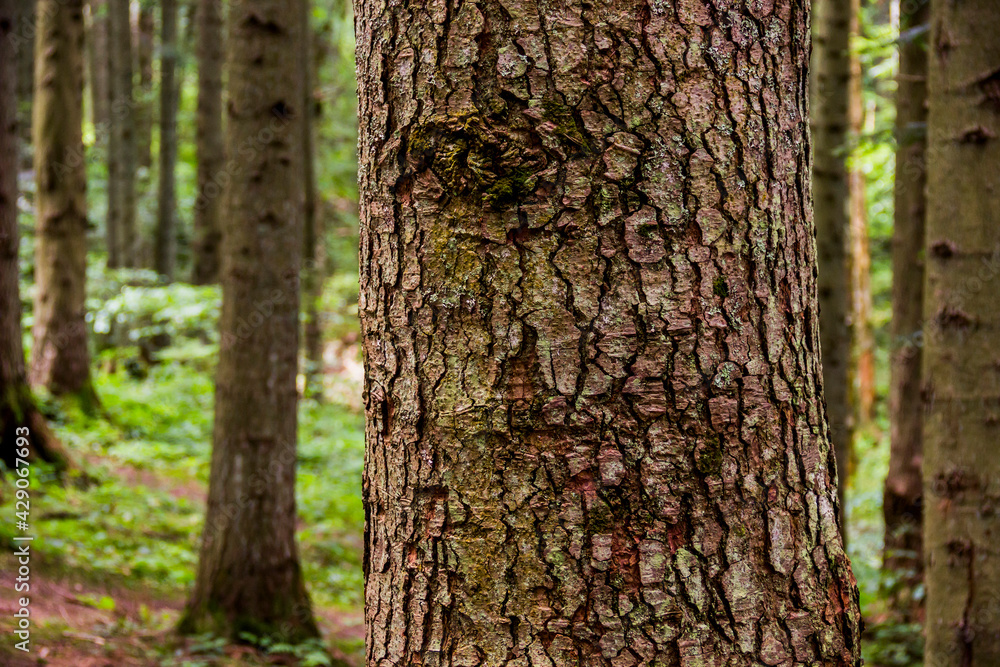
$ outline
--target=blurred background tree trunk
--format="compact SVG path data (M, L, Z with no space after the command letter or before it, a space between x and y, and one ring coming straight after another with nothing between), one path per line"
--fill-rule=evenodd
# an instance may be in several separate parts
M304 306L305 395L319 400L323 397L322 374L323 361L322 334L319 306L323 281L322 222L323 208L318 205L315 169L315 136L314 123L317 118L316 111L318 107L314 92L313 52L312 48L313 38L311 23L311 0L299 0L305 4L305 10L301 13L303 20L301 44L301 70L305 83L303 90L303 163L304 201L302 286Z
M215 425L207 511L196 584L179 629L187 633L208 632L238 640L242 632L280 637L289 642L319 636L299 563L296 539L295 473L296 469L299 330L299 274L302 256L303 174L302 161L303 79L299 74L303 2L291 6L282 0L235 0L229 3L227 57L229 104L226 144L231 155L242 145L256 149L231 176L223 209L225 268L220 326L221 342L216 379Z
M35 294L32 356L29 375L32 386L43 387L55 395L74 395L85 409L96 408L96 399L90 378L85 296L87 231L85 152L82 139L84 43L83 0L39 0L36 45L35 91L33 121L34 168L36 180Z
M161 0L161 14L160 105L159 170L158 204L155 249L155 268L158 274L170 283L174 278L177 258L176 184L177 140L177 112L178 96L176 73L178 53L177 30L178 7L177 0Z
M110 130L108 152L108 211L107 226L108 268L135 267L137 258L136 192L135 185L137 156L135 122L136 107L133 97L133 75L129 0L108 0Z
M153 69L155 45L155 14L153 0L140 0L135 18L133 33L133 43L139 80L136 95L136 111L135 116L137 156L137 166L148 171L152 165L152 139L154 120L155 95L153 81ZM160 0L161 10L164 3Z
M849 170L850 234L851 327L852 331L851 375L851 402L853 409L855 430L862 429L869 425L874 418L875 394L875 344L872 320L871 261L869 246L866 182L866 174L852 157L847 156L851 163ZM866 114L862 65L856 49L852 47L850 53L850 71L849 110L852 153L857 154L863 139ZM850 30L852 37L861 37L861 0L851 0L852 9Z
M923 491L921 475L923 402L921 396L921 358L923 342L923 288L924 278L927 92L927 36L920 31L929 28L929 0L905 4L900 15L900 38L895 131L897 142L894 194L894 222L892 256L891 380L889 397L890 441L889 468L884 488L883 511L885 527L884 568L893 584L888 592L892 608L905 623L921 620L922 599L917 588L922 582L923 559L921 533Z
M813 0L813 33L811 118L814 151L813 168L813 189L818 271L819 324L825 397L832 440L836 454L842 531L845 526L844 515L845 505L844 492L848 482L853 438L853 419L849 396L851 347L850 306L852 293L847 251L850 222L850 194L847 165L850 148L850 114L851 78L850 45L852 2L845 0Z
M96 130L96 141L99 146L107 147L107 134L110 130L109 123L109 107L110 103L109 82L109 66L108 11L107 0L88 0L87 6L88 14L87 36L89 81L91 104L91 118Z
M14 469L19 436L24 436L29 444L30 455L66 467L68 460L63 449L49 429L45 419L38 409L28 383L21 325L22 312L19 285L18 176L19 170L18 77L23 50L32 49L32 43L19 34L27 20L32 20L33 3L25 3L18 0L0 0L0 446L3 462L9 470Z
M198 67L197 135L197 196L194 209L194 232L192 282L202 284L218 282L220 267L220 251L221 235L220 218L223 187L229 178L225 168L222 103L223 91L223 49L225 42L223 27L223 6L221 0L198 0L196 19L196 52Z

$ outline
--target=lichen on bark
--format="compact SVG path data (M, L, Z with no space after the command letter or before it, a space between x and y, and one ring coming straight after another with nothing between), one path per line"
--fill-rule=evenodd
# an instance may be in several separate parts
M833 459L822 406L810 203L806 84L808 10L798 2L585 3L487 0L482 2L360 3L356 6L360 90L361 298L366 358L367 447L365 480L368 665L484 665L858 665L857 588L839 537Z

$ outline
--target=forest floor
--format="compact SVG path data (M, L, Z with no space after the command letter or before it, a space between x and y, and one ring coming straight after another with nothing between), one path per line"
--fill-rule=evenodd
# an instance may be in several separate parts
M42 561L32 563L30 578L31 643L29 652L21 652L12 646L18 639L0 643L0 663L7 667L36 667L41 664L56 667L109 667L163 665L201 666L297 664L301 662L294 654L275 652L269 653L246 646L229 644L208 637L180 638L172 632L184 603L183 597L133 588L121 582L99 581L64 570L57 565ZM358 652L346 653L336 646L359 645L365 638L362 612L320 608L315 611L323 634L329 641L333 659L352 666L360 665ZM0 554L0 613L6 625L18 608L19 593L15 592L17 562L13 554ZM5 628L4 637L12 637L13 628Z

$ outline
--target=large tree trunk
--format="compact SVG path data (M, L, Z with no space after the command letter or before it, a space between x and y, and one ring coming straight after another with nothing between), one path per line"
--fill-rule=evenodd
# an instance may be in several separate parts
M0 446L3 463L11 470L15 465L18 437L27 437L32 455L64 467L68 462L64 451L48 428L45 420L37 408L28 384L21 326L21 304L19 291L17 175L19 165L17 107L19 49L28 48L30 41L19 42L17 31L28 22L24 3L17 0L0 0Z
M133 78L129 0L108 0L109 61L109 82L111 131L109 136L108 159L109 167L107 237L109 268L132 267L136 265L137 250L135 172L136 159L135 106L133 98Z
M197 583L180 628L187 632L210 631L235 638L243 631L296 639L318 635L299 565L295 536L295 471L296 467L299 274L302 245L302 80L297 71L301 25L298 2L292 11L283 0L235 0L229 4L229 36L227 65L229 77L228 153L242 160L242 169L234 171L226 193L224 211L223 305L220 326L222 341L217 372L214 440L207 513Z
M849 152L849 128L850 64L849 45L852 3L845 0L813 0L814 26L811 114L814 155L812 186L815 205L814 212L818 269L819 333L821 344L824 393L839 476L838 490L842 512L848 478L853 436L853 419L849 397L851 341L850 317L851 285L847 259L850 197L846 159Z
M96 403L89 372L89 357L85 316L86 238L87 227L85 154L82 139L84 43L83 0L39 0L37 14L35 93L33 119L34 168L36 180L35 298L32 354L30 380L34 386L44 387L55 395L75 395L87 409Z
M155 250L155 270L169 282L174 279L177 249L176 200L175 174L177 158L177 115L178 93L176 78L176 69L178 48L177 39L177 0L163 0L161 4L161 19L162 25L160 71L160 130L158 208Z
M1000 369L996 346L1000 320L1000 221L995 200L1000 187L1000 51L1000 13L992 0L932 0L927 161L927 258L924 298L924 321L933 324L925 338L922 375L927 404L923 428L924 535L926 591L926 664L936 667L994 667L1000 664L1000 509L1000 457L996 456L1000 433Z
M223 30L223 9L221 0L199 0L197 11L196 50L198 65L197 140L197 181L198 193L194 209L194 240L192 283L204 284L217 282L219 277L221 233L220 218L223 186L226 182L222 106L222 75L224 35Z
M460 1L435 5L356 3L361 137L361 309L366 353L366 605L368 665L783 665L860 666L857 590L838 530L835 468L822 401L810 202L807 112L808 9L805 2L728 3L724 12L707 0L660 4L563 1L549 4Z
M895 125L898 148L896 154L892 264L893 273L891 375L889 402L890 430L890 456L883 501L885 528L884 567L897 583L889 593L893 608L905 622L918 620L922 600L916 595L922 580L922 542L921 538L922 494L921 466L922 448L921 426L922 409L920 368L921 364L925 229L925 157L927 108L927 37L914 35L916 29L927 24L929 18L928 3L919 3L901 13L898 85L896 101L897 116Z
M303 0L306 11L301 12L302 18L301 61L300 66L304 81L302 106L304 110L302 142L304 198L302 287L304 304L304 321L303 331L305 359L305 386L304 395L319 399L323 399L322 358L322 333L319 309L323 276L320 246L322 241L314 162L315 158L313 121L316 107L313 88L312 28L309 20L311 0Z
M154 121L154 104L155 96L153 82L153 68L155 37L155 16L153 3L148 1L139 2L139 10L136 17L134 29L134 43L139 80L135 117L136 129L137 167L148 169L152 167L152 132ZM163 5L161 0L161 10Z
M850 315L852 344L851 357L851 401L855 427L864 427L871 423L874 417L875 393L875 345L872 318L871 267L867 222L866 176L863 170L853 166L848 174L850 210L849 216L851 311ZM853 49L850 53L850 76L849 107L851 147L855 148L860 144L865 122L865 108L863 94L863 75L860 57ZM851 0L850 36L860 36L861 0ZM845 480L848 471L844 470Z
M107 0L88 0L89 25L87 42L92 121L95 127L97 143L106 146L106 136L110 132L109 53L108 18Z

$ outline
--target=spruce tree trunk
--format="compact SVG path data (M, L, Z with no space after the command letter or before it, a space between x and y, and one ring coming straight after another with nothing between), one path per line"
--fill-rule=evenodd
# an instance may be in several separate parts
M303 332L305 359L305 395L321 400L323 396L322 361L322 334L319 307L323 277L320 246L322 242L316 187L314 137L314 111L316 107L313 91L312 31L310 22L311 0L301 0L305 6L305 11L301 12L302 19L301 60L300 68L305 81L302 105L304 110L302 143L304 196L302 285L305 315Z
M866 176L862 169L855 167L850 169L848 174L850 207L849 236L850 241L851 329L852 342L851 361L851 399L855 428L864 427L870 424L874 417L875 395L875 344L872 320L871 266L867 222ZM865 120L862 67L859 55L852 50L850 54L850 77L849 106L851 147L856 148L861 142ZM850 36L860 36L861 0L851 0Z
M292 640L318 635L297 557L295 494L299 290L298 285L302 246L302 80L297 71L301 25L298 2L292 12L284 0L235 0L229 4L228 58L229 85L228 152L242 160L242 169L233 172L224 203L223 305L220 326L222 340L216 380L215 422L209 496L197 582L180 629L186 632L210 632L234 638L245 630L257 635L274 634Z
M129 0L108 0L110 127L108 154L109 167L107 236L109 268L132 267L136 265L137 248L135 173L136 161L135 102L133 98L133 76Z
M857 590L838 530L835 466L822 404L807 128L808 9L805 3L729 4L723 14L708 0L648 5L643 2L458 2L432 5L356 3L361 135L361 297L366 373L366 604L368 665L723 665L860 666Z
M178 94L176 78L176 69L178 49L177 38L177 0L161 0L161 47L159 170L158 208L155 250L155 268L158 274L169 282L173 280L176 266L177 240L175 172L177 159L177 114Z
M1000 319L1000 219L995 202L1000 186L1000 40L1000 12L991 0L932 0L928 99L927 234L924 322L933 323L924 348L922 375L927 404L923 426L924 537L926 591L926 664L936 667L994 667L1000 664L1000 509L1000 457L996 456L1000 433L1000 370L996 345Z
M853 434L853 420L849 398L851 343L850 315L851 289L848 261L849 205L850 197L846 159L849 153L849 130L850 62L849 45L852 3L845 0L813 0L814 26L811 114L814 153L812 177L818 270L819 331L822 354L823 387L839 476L838 491L842 510L850 463Z
M106 147L110 124L109 62L108 15L107 0L88 0L89 21L87 41L92 121L95 127L97 142Z
M914 31L929 21L929 1L906 6L900 14L900 33L903 39L900 46L895 130L897 139L894 200L891 379L889 401L890 431L890 456L883 501L885 529L884 569L898 582L890 594L893 608L905 622L918 620L921 602L915 595L923 579L921 524L923 495L921 474L922 436L921 364L925 229L925 158L927 110L927 37L914 35Z
M10 469L14 468L19 436L27 437L32 455L64 467L69 463L65 452L49 430L45 420L37 408L28 384L21 326L21 304L19 290L17 176L19 169L17 102L19 50L30 46L30 42L19 40L18 30L32 20L19 0L0 0L0 446L3 463Z
M152 132L154 121L154 108L153 65L155 38L155 15L152 0L142 0L139 5L139 10L135 26L135 36L134 43L139 80L135 119L136 124L137 166L149 170L152 165Z
M198 65L197 142L197 179L198 193L194 209L194 234L192 282L199 284L215 283L219 280L221 232L220 219L223 187L227 180L223 134L222 96L223 84L222 79L224 38L223 27L223 9L221 0L199 0L196 14L196 52Z
M45 388L55 395L75 395L86 409L94 407L95 399L89 373L89 356L85 315L86 239L87 224L85 155L82 139L84 43L83 0L39 0L37 15L36 60L33 123L34 166L36 181L35 293L33 339L30 379L32 385Z

